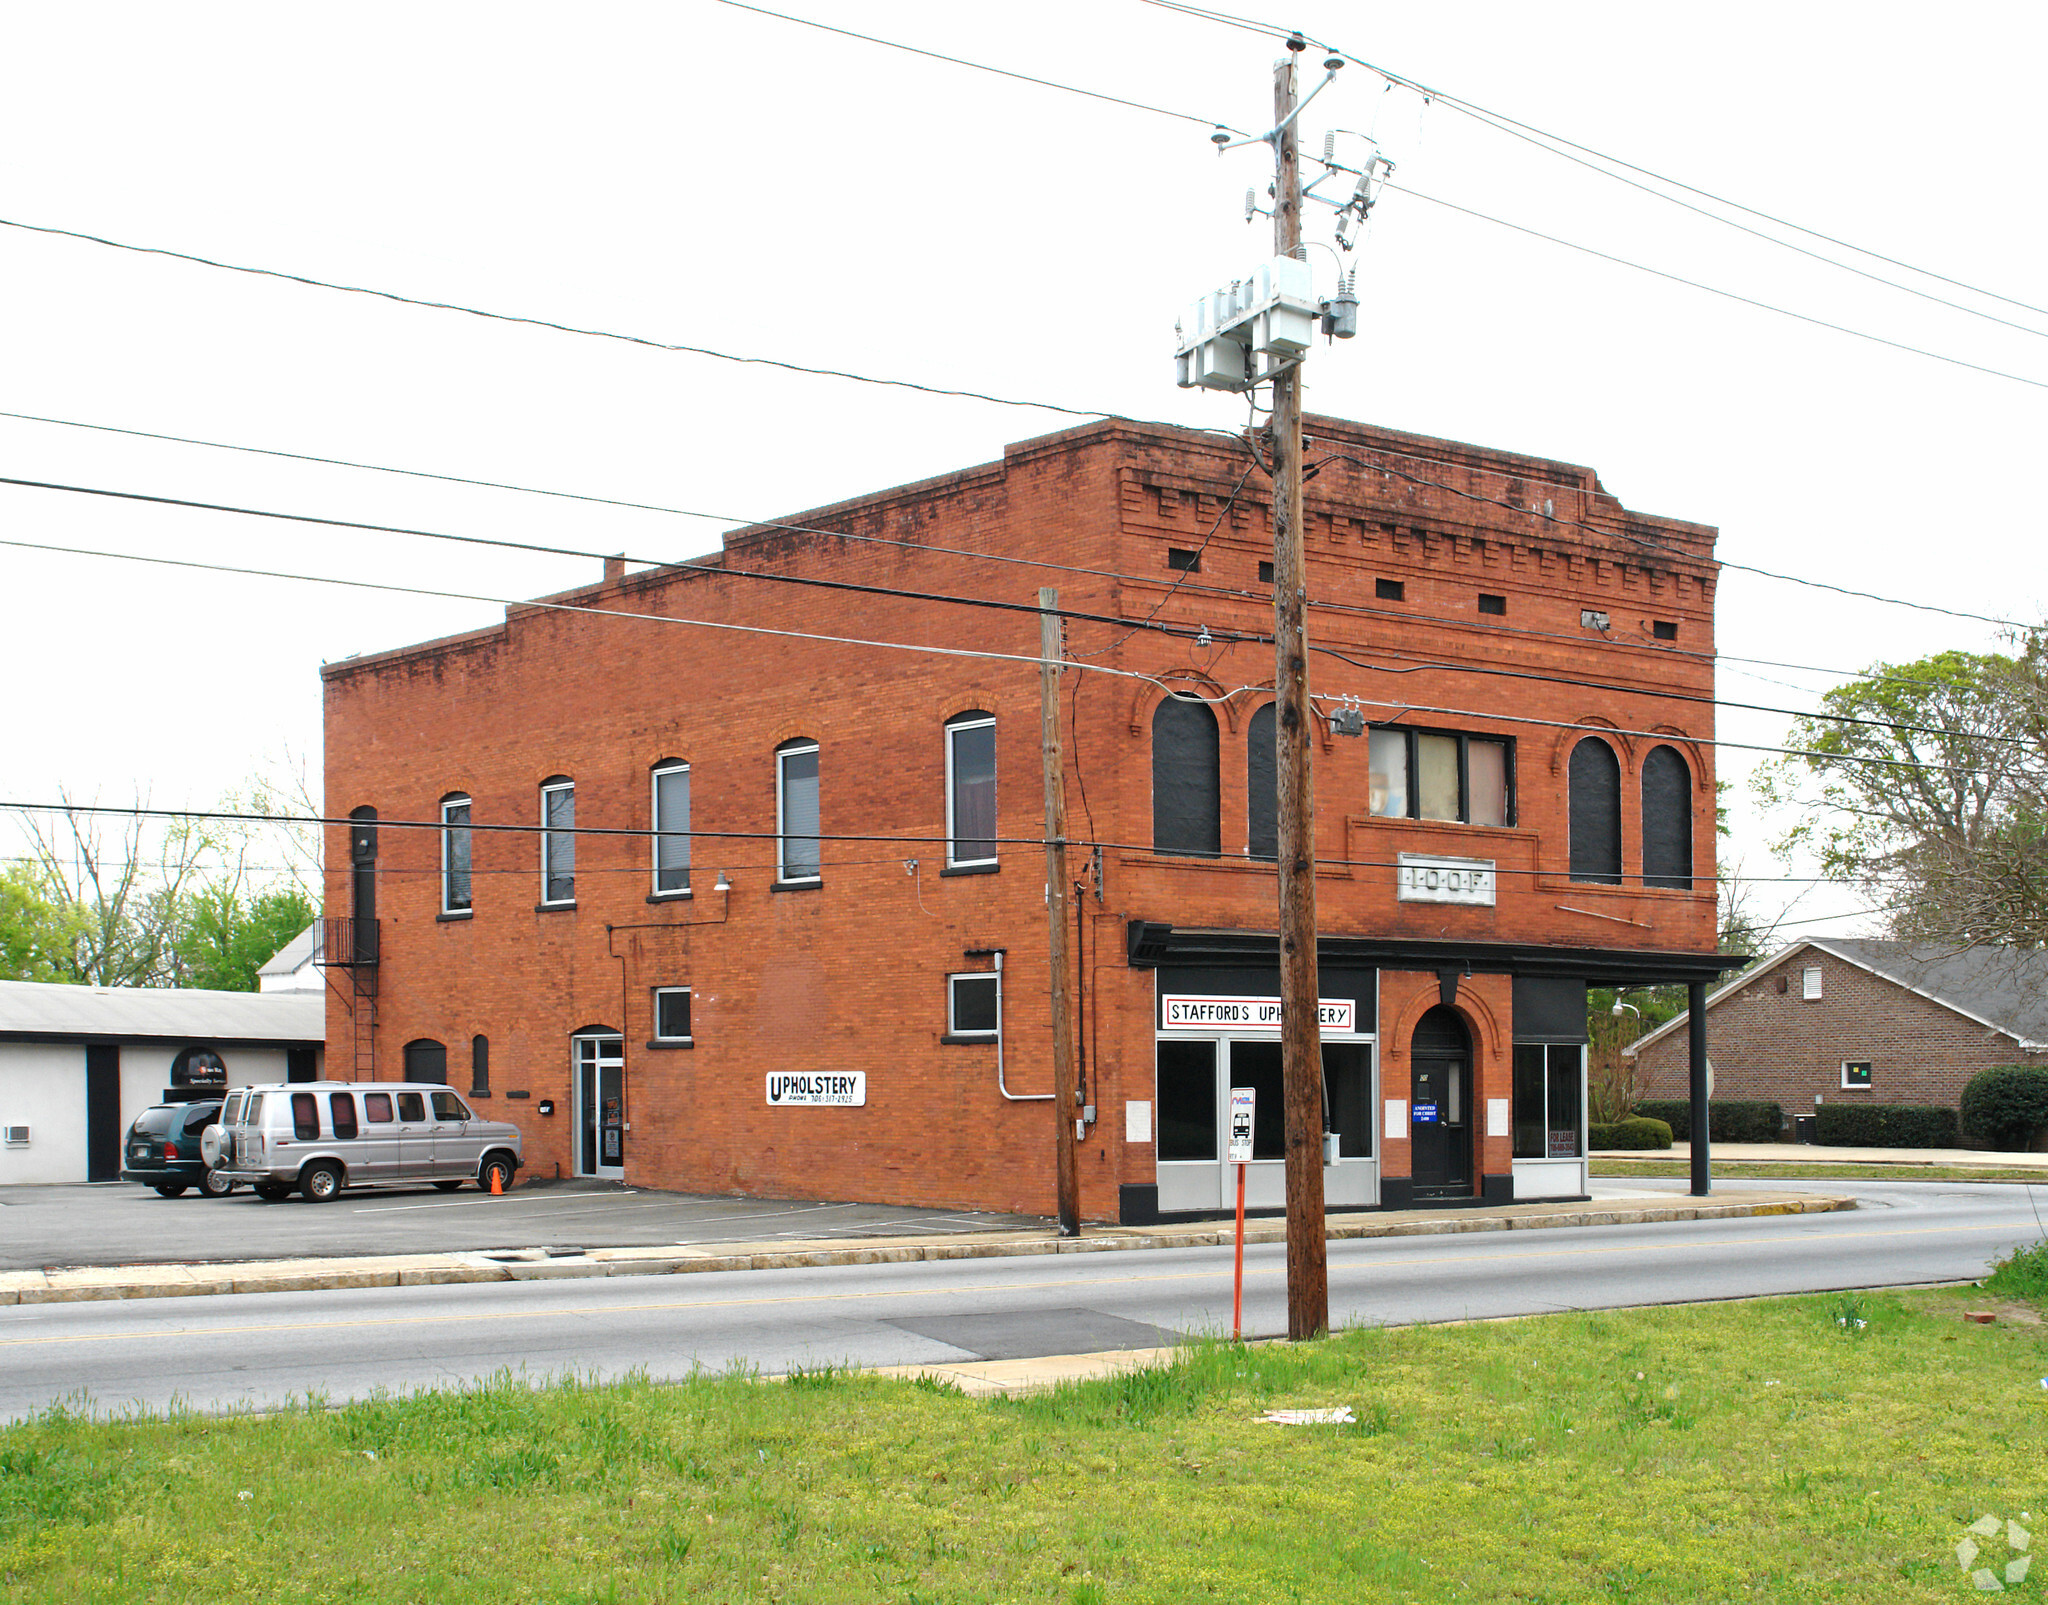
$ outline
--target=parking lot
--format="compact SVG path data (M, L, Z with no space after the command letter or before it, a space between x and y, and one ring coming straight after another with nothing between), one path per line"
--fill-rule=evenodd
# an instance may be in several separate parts
M497 1197L468 1189L447 1195L428 1187L350 1192L331 1202L263 1201L244 1190L214 1201L194 1192L171 1200L132 1183L0 1188L0 1270L546 1247L621 1247L1035 1229L1049 1224L1035 1217L852 1204L699 1196L637 1190L610 1183L536 1181Z

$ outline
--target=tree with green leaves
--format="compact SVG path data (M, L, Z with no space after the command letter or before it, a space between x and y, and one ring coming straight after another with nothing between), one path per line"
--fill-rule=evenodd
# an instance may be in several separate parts
M1780 853L1809 852L1826 875L1861 886L1885 915L1890 935L1899 939L2038 947L2048 943L2048 637L2036 630L2010 655L1948 651L1907 664L1875 664L1865 677L1825 692L1821 711L1794 724L1786 745L1800 751L1760 770L1758 791L1767 807L1795 813L1795 822L1778 844Z
M215 882L204 886L189 900L176 946L179 985L223 990L257 991L259 969L312 923L319 910L310 895L296 884L243 899L231 883Z

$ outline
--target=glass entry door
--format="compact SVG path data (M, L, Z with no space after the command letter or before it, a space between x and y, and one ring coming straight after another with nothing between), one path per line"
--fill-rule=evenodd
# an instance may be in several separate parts
M575 1093L576 1175L623 1180L625 1123L623 1038L615 1036L575 1037L573 1078Z

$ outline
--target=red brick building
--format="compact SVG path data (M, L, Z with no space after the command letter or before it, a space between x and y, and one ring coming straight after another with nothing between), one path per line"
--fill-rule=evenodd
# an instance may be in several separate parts
M1088 1127L1080 1149L1083 1214L1131 1220L1224 1206L1223 1113L1233 1084L1260 1092L1253 1206L1281 1202L1270 640L1271 615L1269 485L1239 439L1112 420L1013 445L999 461L729 535L721 553L509 609L503 625L325 668L327 806L362 823L329 841L330 1052L359 1076L445 1075L524 1127L530 1167L675 1189L1051 1211L1053 1167L1036 587L1057 586L1069 653L1060 695L1078 906L1072 974ZM1586 468L1315 418L1307 514L1326 1096L1332 1208L1584 1193L1584 985L1707 981L1715 958L1712 529L1626 511Z
M1778 1102L1789 1120L1832 1102L1958 1107L1964 1086L1980 1070L1998 1065L2048 1063L2048 953L1993 947L1965 948L1888 941L1829 938L1800 941L1706 999L1715 1045L1715 1098ZM1643 1097L1683 1097L1686 1083L1685 1015L1635 1043Z

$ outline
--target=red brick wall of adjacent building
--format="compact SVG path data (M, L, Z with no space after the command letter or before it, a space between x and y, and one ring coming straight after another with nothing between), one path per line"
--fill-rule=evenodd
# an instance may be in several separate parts
M2001 1064L2048 1063L2048 1055L2022 1053L2015 1039L1822 949L1796 948L1713 1005L1707 1015L1716 1099L1778 1101L1788 1116L1811 1114L1817 1101L1956 1107L1966 1082L1979 1070ZM1654 1098L1686 1097L1687 1047L1682 1027L1640 1050L1642 1095ZM1843 1089L1842 1066L1848 1061L1871 1061L1874 1077L1869 1091ZM1821 969L1822 998L1804 998L1804 970Z
M521 1122L533 1171L570 1174L568 1037L585 1026L623 1031L628 1063L627 1177L661 1187L1048 1211L1054 1135L1049 1105L1001 1098L992 1046L944 1044L946 973L987 967L967 949L1005 949L1006 1077L1013 1092L1050 1089L1036 613L971 611L924 599L765 583L733 569L1030 604L1040 583L1059 587L1071 658L1121 673L1067 669L1061 690L1071 836L1104 846L1073 854L1083 893L1080 1035L1097 1123L1081 1147L1084 1213L1113 1218L1119 1184L1152 1179L1152 1144L1124 1141L1123 1103L1153 1097L1154 978L1125 962L1127 920L1255 932L1274 928L1274 873L1247 857L1247 725L1272 686L1271 632L1268 486L1237 444L1195 433L1108 422L1021 444L996 463L737 534L701 569L655 569L509 611L503 626L326 668L327 809L378 809L380 950L374 1074L398 1077L407 1040L446 1042L452 1083L464 1086L471 1037L490 1037L492 1112ZM1324 934L1695 954L1713 950L1712 531L1625 511L1585 469L1318 418L1309 425L1327 462L1308 488L1310 632L1318 697L1356 696L1368 717L1513 740L1517 818L1506 828L1374 818L1366 805L1366 742L1316 730L1318 899ZM1187 859L1152 852L1151 723L1165 684L1214 698L1221 741L1222 855ZM996 716L1001 871L946 877L943 721L973 708ZM1570 880L1564 778L1577 724L1603 728L1622 764L1623 886ZM1657 744L1679 751L1693 776L1695 890L1641 886L1640 767ZM822 886L774 891L775 746L798 736L821 744ZM649 902L649 772L666 759L691 764L692 898ZM486 826L538 824L540 784L560 774L577 785L576 907L542 911L536 836ZM1399 851L1481 857L1499 865L1495 906L1399 902L1392 862ZM454 792L473 800L475 891L470 918L439 919L438 832L411 828ZM1506 976L1466 982L1481 1050L1477 1098L1506 1096L1512 1022ZM865 1070L866 1108L766 1108L766 1071ZM694 1048L651 1047L650 989L692 987ZM1014 654L1014 662L883 650L795 635L860 638ZM349 1063L350 999L330 991L332 1063ZM1383 1029L1383 1094L1406 1097L1404 1059ZM348 913L349 877L337 866L327 888L330 915ZM1168 548L1200 550L1199 574L1169 568ZM1476 1169L1506 1171L1504 1138ZM1398 603L1375 596L1380 577L1405 585ZM1478 612L1481 592L1505 598L1506 615ZM327 862L348 863L339 828ZM1132 629L1151 618L1185 634Z

